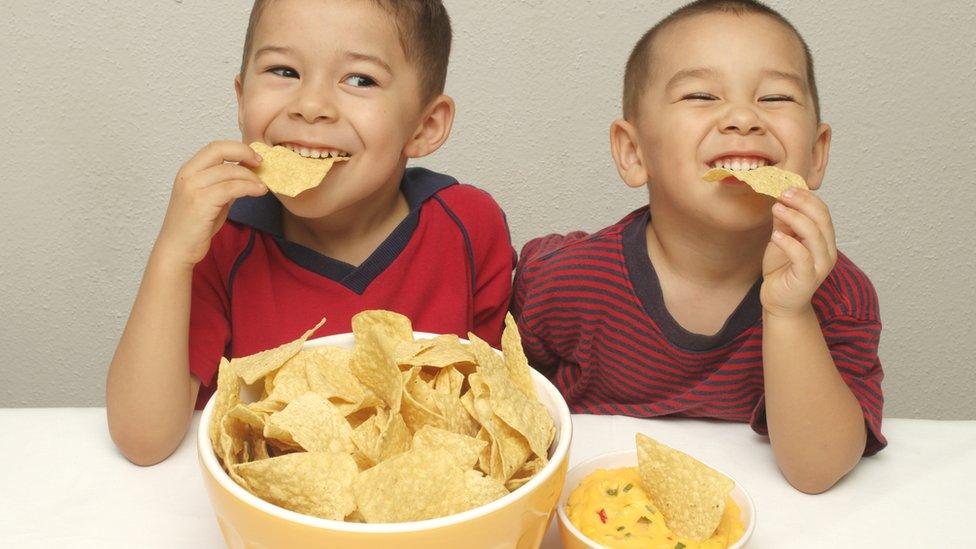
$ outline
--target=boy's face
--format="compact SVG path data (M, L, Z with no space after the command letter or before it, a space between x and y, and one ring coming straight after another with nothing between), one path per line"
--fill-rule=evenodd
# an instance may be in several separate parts
M295 197L278 196L288 210L299 217L320 218L361 203L383 190L398 185L406 157L404 149L421 120L420 85L416 69L406 58L400 44L398 31L389 15L374 3L360 0L275 0L266 7L254 32L251 52L245 73L236 80L239 122L245 144L256 141L289 147L307 156L331 151L351 154L349 161L336 163L322 184Z
M647 181L651 185L652 204L727 230L749 230L769 224L771 216L767 198L751 191L744 183L705 183L700 176L711 167L724 165L738 169L767 164L776 165L804 176L811 188L818 188L825 169L830 137L829 126L817 124L815 109L806 79L806 65L802 45L788 28L769 17L757 15L705 14L675 23L660 34L653 45L651 80L640 101L640 114L633 128L643 173L626 182L637 185Z

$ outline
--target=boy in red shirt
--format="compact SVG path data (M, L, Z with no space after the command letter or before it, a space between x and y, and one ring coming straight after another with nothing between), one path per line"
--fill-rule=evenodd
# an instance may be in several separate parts
M651 29L636 45L626 68L623 118L611 126L612 153L621 177L629 187L649 186L650 203L612 226L592 234L553 235L527 243L516 271L514 309L529 359L557 384L574 412L649 416L674 415L748 422L760 434L768 434L778 465L791 485L810 494L824 491L855 466L861 457L883 449L881 370L877 350L881 326L876 291L862 271L836 250L833 225L827 207L813 191L794 189L777 202L730 178L718 183L703 182L702 175L716 165L743 171L770 164L802 175L811 189L819 189L826 167L832 130L821 121L810 53L792 24L766 6L748 0L704 1L686 5Z
M183 165L176 177L169 208L149 260L137 298L109 370L107 388L108 421L112 438L126 457L137 464L153 464L168 457L184 436L194 407L201 408L213 391L220 356L242 357L295 339L324 316L329 320L314 336L350 331L350 318L361 310L382 308L408 315L417 330L466 336L470 330L497 347L510 294L514 255L503 213L488 194L444 175L418 168L406 169L407 160L432 154L448 139L455 105L443 92L451 40L450 20L440 1L371 2L287 0L257 1L252 8L240 74L234 79L242 141L211 142ZM250 169L262 160L245 142L285 146L305 157L349 156L349 160L336 163L319 186L292 197L272 194Z

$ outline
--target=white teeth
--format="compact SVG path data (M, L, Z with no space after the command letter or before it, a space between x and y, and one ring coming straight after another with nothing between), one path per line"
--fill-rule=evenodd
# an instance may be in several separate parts
M716 168L722 168L732 170L750 170L769 165L769 162L764 159L755 157L725 157L712 162L711 167Z
M317 159L321 158L324 159L333 158L341 156L346 157L350 156L348 153L340 152L336 150L328 149L311 149L304 147L300 147L290 144L284 145L284 146L303 157Z

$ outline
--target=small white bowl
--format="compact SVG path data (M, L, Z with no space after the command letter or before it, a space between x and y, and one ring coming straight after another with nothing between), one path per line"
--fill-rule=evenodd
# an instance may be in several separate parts
M558 503L557 508L560 535L564 549L604 549L604 547L585 536L569 519L565 510L567 501L572 491L576 489L582 480L595 470L638 466L637 450L625 450L600 455L576 465L567 472L565 487ZM745 546L755 528L757 516L757 509L752 499L741 485L733 479L735 486L730 495L740 508L742 520L745 528L742 537L728 549L739 549Z

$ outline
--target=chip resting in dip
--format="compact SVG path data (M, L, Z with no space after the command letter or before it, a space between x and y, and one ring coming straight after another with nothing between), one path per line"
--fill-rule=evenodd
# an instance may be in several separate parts
M355 348L322 346L303 348L304 343L317 326L295 341L258 354L221 362L210 433L213 448L226 473L252 494L281 507L320 518L375 523L416 521L451 515L489 503L521 487L545 466L555 434L555 423L536 395L515 323L509 315L502 340L502 355L471 333L469 345L452 334L416 340L408 317L385 311L363 311L352 318ZM260 394L260 398L249 402L245 394Z
M569 497L566 512L570 520L585 536L609 548L718 549L729 547L743 535L744 527L738 507L729 495L734 485L732 480L685 454L638 433L637 438L639 467L596 470L582 480Z

